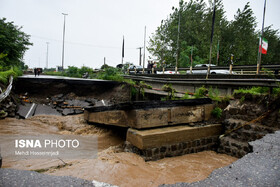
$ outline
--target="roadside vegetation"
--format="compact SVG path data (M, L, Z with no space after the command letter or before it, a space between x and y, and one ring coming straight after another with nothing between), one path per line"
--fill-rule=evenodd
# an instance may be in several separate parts
M243 94L260 95L266 95L270 94L275 95L280 95L280 87L271 89L268 87L253 87L249 89L242 89L236 90L234 91L234 95L239 94Z
M8 83L9 78L11 75L15 78L20 75L22 75L22 70L24 70L28 68L28 66L24 64L23 59L24 54L25 52L32 43L29 42L30 36L21 31L22 27L15 26L13 22L9 22L5 19L7 18L4 18L0 19L0 82L4 84Z
M22 75L22 71L18 68L17 67L13 67L9 70L5 71L1 71L0 74L0 82L4 84L7 84L10 76L14 76L12 77L16 78L21 75Z
M238 98L240 103L244 103L246 99L246 98L250 98L253 96L268 96L276 97L276 98L280 97L280 86L276 88L271 89L268 87L253 87L249 89L239 89L234 91L233 95L221 96L218 89L210 87L211 88L205 88L207 87L203 86L199 88L193 93L186 91L185 95L183 97L179 98L175 96L176 91L172 86L172 84L167 84L162 87L162 91L163 90L169 93L166 97L161 98L161 100L180 100L191 99L208 98L212 99L215 104L215 108L211 111L211 113L214 118L221 119L223 115L223 109L227 106L228 106L230 100L236 98Z

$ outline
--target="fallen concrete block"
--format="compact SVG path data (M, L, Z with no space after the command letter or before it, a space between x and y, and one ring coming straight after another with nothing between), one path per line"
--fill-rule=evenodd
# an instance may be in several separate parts
M166 145L171 145L183 142L187 142L208 137L219 136L222 132L222 125L220 124L212 124L214 125L209 125L201 127L196 127L182 126L184 125L178 126L166 127L151 129L143 130L139 130L130 128L127 133L127 141L129 142L141 150L149 148L159 148Z
M24 105L19 105L19 107L17 113L19 116L25 119L30 117L33 116L34 113L37 106L38 105L34 103L30 104L32 103L27 103Z

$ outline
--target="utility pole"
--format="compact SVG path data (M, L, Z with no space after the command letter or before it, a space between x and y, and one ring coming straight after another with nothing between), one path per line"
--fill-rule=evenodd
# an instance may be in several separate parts
M49 42L46 42L47 46L46 60L46 69L48 69L48 48Z
M217 52L217 66L219 66L219 41L218 39Z
M178 15L179 19L178 17L178 28L177 43L177 50L176 61L175 74L177 74L178 66L179 51L179 46L180 32L180 18L181 20L180 16L180 12L181 6L179 1L179 6Z
M145 58L146 44L146 27L145 25L144 34L144 46L143 59L143 70L145 67Z
M64 17L63 34L63 40L62 55L62 72L64 69L64 50L65 36L65 28L66 16L69 14L63 13L62 14Z
M213 9L212 24L211 38L210 47L209 63L206 77L207 80L210 73L211 60L212 56L212 49L213 37L214 33L215 17L215 9L216 9L215 5L216 7L215 3L216 5L216 0L214 0Z
M265 20L266 4L266 0L265 0L264 5L263 19L262 28L260 43L258 49L258 55L257 70L257 74L261 73L260 72L261 61L262 51L261 52L262 48L263 39L264 25Z
M123 65L124 53L124 37L123 35L123 39L122 50L122 62L121 62Z
M143 47L138 47L140 48L136 48L140 50L139 59L139 64L141 67L141 62L142 58L141 60L142 55L141 51Z
M106 63L106 57L104 57L104 67Z
M191 63L190 70L190 74L192 74L192 70L193 62L193 47L192 45L191 54Z

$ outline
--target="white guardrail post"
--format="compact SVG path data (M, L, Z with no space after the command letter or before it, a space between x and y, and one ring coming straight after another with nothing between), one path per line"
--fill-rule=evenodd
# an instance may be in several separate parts
M13 76L11 76L9 80L9 84L6 90L0 94L0 102L1 102L10 94L12 87L13 80Z

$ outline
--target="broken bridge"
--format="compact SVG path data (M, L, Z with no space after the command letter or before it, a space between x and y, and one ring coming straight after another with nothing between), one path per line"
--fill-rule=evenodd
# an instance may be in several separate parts
M211 117L211 112L213 109L213 105L211 99L205 98L200 99L181 100L169 101L141 101L122 103L110 106L94 107L89 107L85 108L84 117L87 122L92 123L96 123L106 125L110 125L128 128L126 139L128 143L127 147L131 147L128 151L133 150L143 156L145 160L154 160L171 156L177 156L190 153L199 152L205 150L214 150L217 143L218 137L222 133L222 128L221 124L214 124L190 126L190 124L206 121Z

